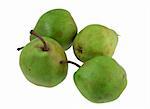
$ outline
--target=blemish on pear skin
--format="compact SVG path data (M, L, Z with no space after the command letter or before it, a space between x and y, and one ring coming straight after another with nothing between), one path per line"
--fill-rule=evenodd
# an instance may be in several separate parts
M57 33L56 31L56 35L60 37L64 36L63 35L63 32L62 31L58 31Z
M29 73L31 73L31 68L28 68Z
M77 49L78 52L82 54L83 52L82 47L79 46Z

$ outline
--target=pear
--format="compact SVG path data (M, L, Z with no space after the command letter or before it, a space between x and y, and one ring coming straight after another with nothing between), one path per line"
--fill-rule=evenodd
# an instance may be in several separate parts
M77 32L77 27L74 20L73 19L71 15L67 10L61 9L54 9L52 10L51 10L42 15L38 21L34 29L35 32L42 36L43 36L55 39L62 47L66 50L71 46L75 36L76 36ZM33 37L31 34L30 39L31 40L32 40L36 37Z
M67 58L63 48L62 48L60 44L53 39L46 37L42 37L33 31L31 31L31 34L39 38L37 38L31 41L24 47L21 53L19 63L22 71L25 77L31 82L39 86L50 87L56 86L57 85L64 80L67 74L68 66L68 64L64 61L67 61Z
M125 70L118 64L115 60L108 56L98 56L91 59L86 62L75 72L74 77L74 81L77 87L83 96L92 102L97 103L102 103L112 101L118 98L121 94L125 88L127 84L127 79Z
M116 32L111 29L108 28L104 26L97 24L92 24L87 26L82 30L81 30L77 36L76 35L75 39L73 43L73 46L74 52L76 56L80 61L84 62L96 56L112 56L115 50L118 40L118 36Z

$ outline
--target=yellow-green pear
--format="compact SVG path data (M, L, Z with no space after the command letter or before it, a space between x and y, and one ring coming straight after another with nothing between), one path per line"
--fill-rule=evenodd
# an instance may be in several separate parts
M33 31L31 31L31 34L38 37L39 38L37 38L33 40L24 47L21 53L20 58L19 64L24 75L27 79L28 80L34 84L41 86L50 87L56 86L57 85L64 80L67 74L68 67L67 58L63 48L62 48L60 44L53 39L47 37L43 37L39 36Z
M118 40L118 36L116 32L113 30L101 25L97 24L92 24L87 26L82 30L81 30L77 36L76 35L75 39L73 43L73 46L74 52L76 56L80 61L84 62L96 56L109 56L111 57L114 53Z

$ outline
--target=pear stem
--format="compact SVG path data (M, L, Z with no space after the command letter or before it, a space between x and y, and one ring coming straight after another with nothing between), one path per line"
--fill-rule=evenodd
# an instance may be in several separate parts
M18 50L19 51L25 47L21 47L16 49Z
M61 64L68 63L72 64L78 67L82 67L80 65L72 61L68 61L70 60L66 61L60 61Z
M35 36L42 41L43 45L44 45L43 50L44 51L48 51L49 49L46 43L42 37L43 36L38 35L33 29L32 31L31 29L30 34Z

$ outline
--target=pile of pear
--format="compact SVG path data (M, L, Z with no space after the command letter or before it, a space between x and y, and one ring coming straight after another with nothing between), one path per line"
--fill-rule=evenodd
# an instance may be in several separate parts
M75 65L80 68L75 72L73 76L74 82L77 88L82 95L88 100L95 103L103 103L112 101L117 99L123 92L127 85L127 79L126 72L122 66L114 59L112 57L115 51L118 41L118 34L113 30L105 26L98 24L91 24L82 29L78 34L77 31L77 26L70 12L64 9L53 9L43 14L39 19L35 27L30 33L30 42L25 46L23 48L20 55L19 64L22 71L27 80L36 85L46 87L53 87L61 83L65 79L68 72L68 62ZM74 62L68 60L66 55L65 50L68 50L72 45L75 56L84 64L81 66Z

